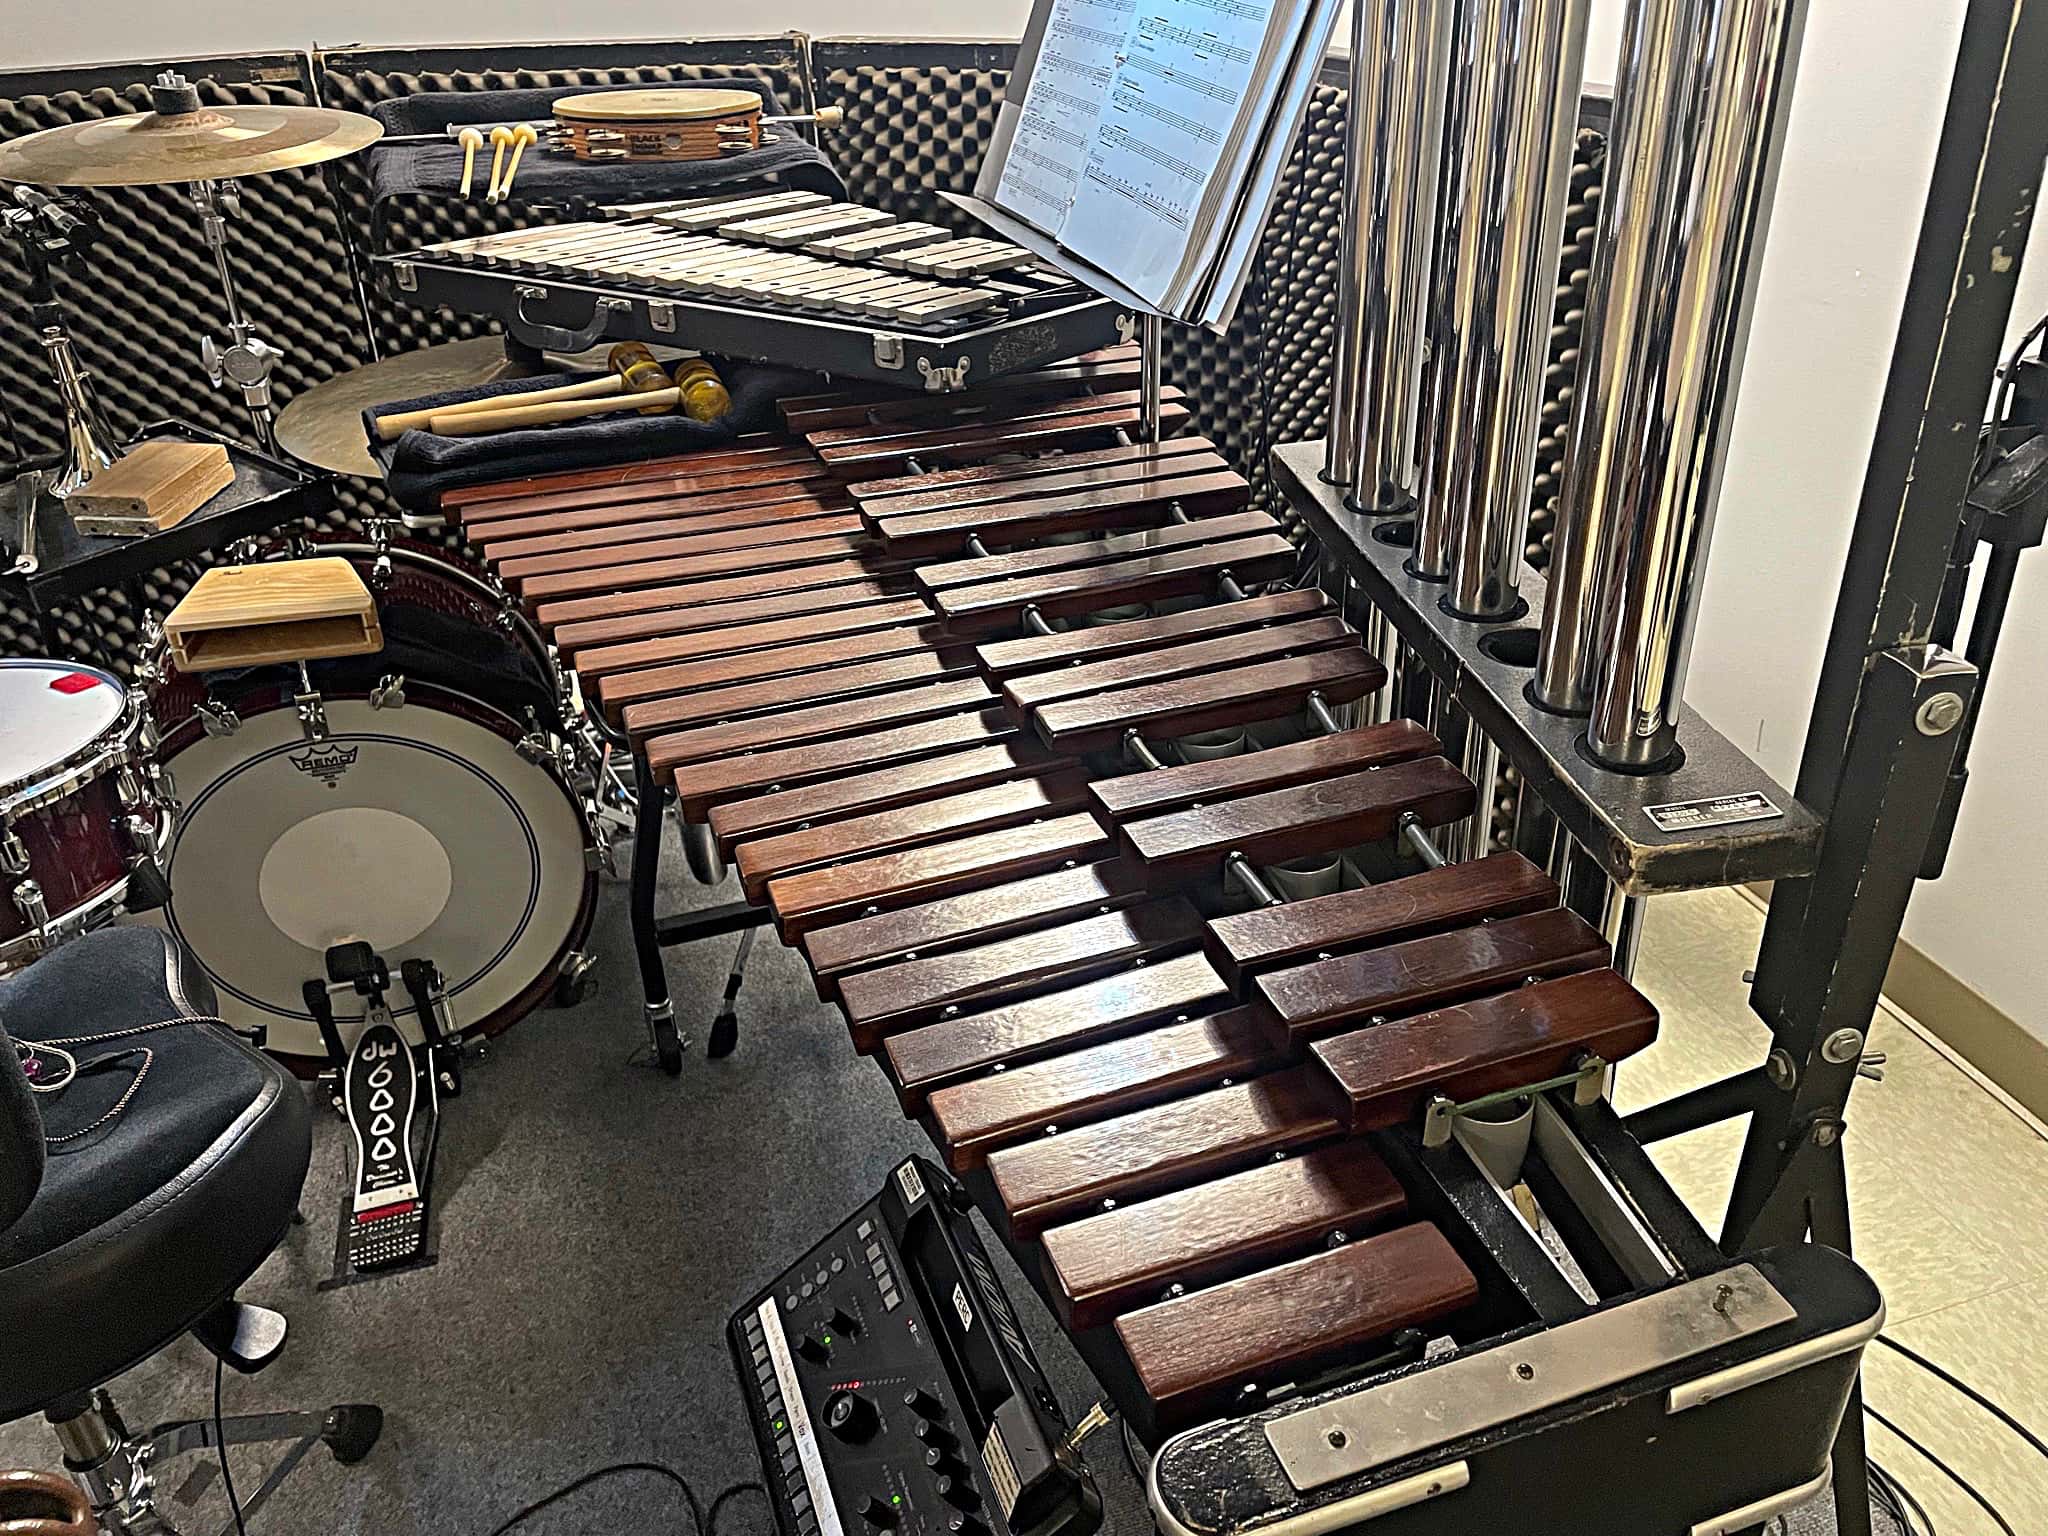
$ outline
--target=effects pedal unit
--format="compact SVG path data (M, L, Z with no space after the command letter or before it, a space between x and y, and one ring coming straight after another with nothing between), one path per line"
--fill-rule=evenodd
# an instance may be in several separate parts
M898 1165L879 1194L733 1317L727 1328L779 1524L786 1536L1088 1536L1100 1521L1100 1497L1079 1458L1064 1443L1067 1427L967 1215L954 1203L949 1177L919 1158Z

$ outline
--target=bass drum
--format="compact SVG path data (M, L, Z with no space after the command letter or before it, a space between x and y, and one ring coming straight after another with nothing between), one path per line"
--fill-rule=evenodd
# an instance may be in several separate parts
M327 1052L303 994L306 981L324 978L327 948L364 939L391 965L394 1017L409 1040L422 1038L416 1011L396 978L403 960L430 959L442 973L455 1026L464 1036L496 1035L543 1002L559 981L580 982L597 889L584 803L564 777L550 664L491 598L490 584L437 551L328 543L314 552L351 559L375 594L386 642L380 654L310 663L321 730L308 729L295 667L167 679L158 686L164 758L184 807L166 862L171 902L153 917L188 944L219 990L223 1016L236 1027L264 1026L269 1049L303 1071L327 1065ZM333 999L343 1044L351 1043L365 1015L348 993Z

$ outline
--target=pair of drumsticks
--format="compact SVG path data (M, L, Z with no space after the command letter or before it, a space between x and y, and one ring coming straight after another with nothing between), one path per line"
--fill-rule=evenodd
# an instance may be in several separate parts
M508 198L525 148L536 142L538 135L530 125L522 123L514 127L498 126L491 128L490 141L494 147L488 188L485 197L487 203L499 203ZM480 129L470 126L459 131L458 142L464 150L464 166L458 195L466 199L471 195L478 152L486 141ZM509 166L505 158L508 147L511 151Z

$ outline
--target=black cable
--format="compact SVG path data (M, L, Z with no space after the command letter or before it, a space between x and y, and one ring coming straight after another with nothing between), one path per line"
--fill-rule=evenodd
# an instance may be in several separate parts
M222 1402L224 1367L224 1359L217 1355L213 1399L213 1413L216 1449L226 1495L238 1536L247 1536L243 1513L234 1487L225 1438Z
M754 1482L739 1482L725 1489L712 1500L706 1518L705 1536L717 1536L719 1513L726 1503L739 1495L750 1492L761 1494L765 1500L768 1492L762 1484Z
M1884 1427L1933 1466L1967 1495L1987 1514L2006 1536L2017 1536L2014 1528L1984 1494L1921 1443L1878 1410L1866 1403L1864 1410L1867 1416Z
M653 1462L622 1462L604 1466L582 1475L555 1491L519 1510L491 1532L491 1536L502 1536L530 1518L584 1488L605 1478L632 1472L644 1472L667 1478L682 1490L697 1536L707 1536L707 1529L703 1511L689 1482L671 1467Z
M1872 1462L1867 1464L1870 1484L1874 1493L1880 1497L1881 1506L1908 1536L1938 1536L1935 1523L1917 1497L1902 1481L1881 1466Z
M1978 1390L1911 1348L1887 1336L1879 1335L1877 1341L1895 1351L1965 1396L1998 1419L2044 1458L2048 1460L2048 1442L2021 1423L2008 1411Z

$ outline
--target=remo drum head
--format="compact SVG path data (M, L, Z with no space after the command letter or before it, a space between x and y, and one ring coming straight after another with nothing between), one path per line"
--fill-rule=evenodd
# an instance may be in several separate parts
M395 980L406 958L432 959L446 978L455 1025L464 1034L494 1034L537 1004L588 927L596 878L586 867L584 822L569 791L464 702L409 683L405 705L376 709L360 698L326 699L327 738L309 742L288 699L256 710L238 700L242 723L230 736L195 735L169 758L186 806L167 865L173 897L160 918L192 949L219 991L221 1015L237 1027L265 1025L270 1051L323 1061L323 1042L302 994L305 981L325 978L325 950L342 941L365 939L388 963ZM403 987L389 994L401 1033L418 1042L420 1025ZM342 1040L351 1043L364 1015L346 993L334 999Z

